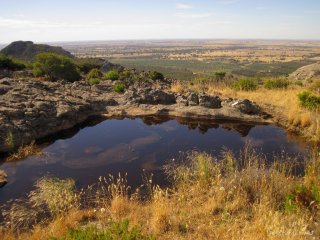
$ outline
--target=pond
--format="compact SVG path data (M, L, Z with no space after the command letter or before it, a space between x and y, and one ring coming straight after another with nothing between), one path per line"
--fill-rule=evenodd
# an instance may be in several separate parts
M4 203L10 199L23 197L32 189L35 182L40 178L47 175L62 178L72 178L76 180L77 187L81 188L91 184L97 183L99 177L110 174L127 173L128 184L133 187L138 186L142 183L142 170L155 174L153 181L161 185L166 185L167 181L161 167L170 160L181 157L182 153L193 150L204 151L218 156L223 148L227 148L238 154L248 142L260 152L266 155L267 159L271 162L275 155L286 153L292 156L299 156L303 157L306 153L306 147L304 143L291 136L284 130L274 125L254 125L232 122L214 122L176 118L177 119L149 117L133 119L97 119L83 124L76 127L40 141L46 156L37 157L31 156L23 160L14 162L2 162L0 168L7 172L9 183L0 190L0 204Z

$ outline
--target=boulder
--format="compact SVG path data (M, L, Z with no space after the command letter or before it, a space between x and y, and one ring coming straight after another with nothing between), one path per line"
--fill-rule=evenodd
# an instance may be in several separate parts
M199 105L208 108L220 108L222 107L220 98L217 96L211 96L204 94L199 94Z
M240 110L240 112L244 113L245 114L257 114L261 111L260 110L259 106L247 99L243 99L245 100L237 100L231 104L231 106Z
M192 93L188 96L187 101L188 99L188 105L191 106L195 106L199 105L199 98L197 94L196 93Z
M4 186L6 183L7 185L7 174L2 170L0 170L0 188Z
M182 95L178 95L176 98L177 105L178 104L181 106L188 106L188 101L186 96Z
M146 104L157 104L168 105L176 103L176 99L174 94L169 92L166 92L160 89L155 89L148 88L144 89L140 89L139 88L137 92L131 90L128 96L128 99L135 103Z

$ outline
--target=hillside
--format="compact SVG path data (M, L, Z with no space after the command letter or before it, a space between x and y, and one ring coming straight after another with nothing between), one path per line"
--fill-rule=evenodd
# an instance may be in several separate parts
M311 80L320 79L320 62L312 64L300 68L291 74L290 73L289 79L294 80L292 81L300 80L307 81Z
M38 53L47 52L54 53L68 57L73 58L73 55L69 52L60 47L45 45L47 44L35 44L31 41L15 41L10 44L1 50L0 53L12 57L24 60L33 60Z

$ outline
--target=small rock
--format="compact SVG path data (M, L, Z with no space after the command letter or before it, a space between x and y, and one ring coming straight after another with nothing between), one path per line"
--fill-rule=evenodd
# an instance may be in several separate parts
M259 106L247 99L243 99L245 100L238 100L232 103L231 106L236 108L240 110L240 112L247 114L257 114L261 111L260 110Z

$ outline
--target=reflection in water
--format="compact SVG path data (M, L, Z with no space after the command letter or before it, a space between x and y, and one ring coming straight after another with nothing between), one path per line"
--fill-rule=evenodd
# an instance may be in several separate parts
M170 159L179 157L181 153L192 150L205 151L218 156L223 148L229 148L237 154L244 146L247 141L251 142L252 146L256 147L265 154L267 159L272 160L274 154L281 154L283 149L293 156L304 153L305 146L295 140L288 140L286 131L272 125L263 125L257 126L234 122L223 122L199 120L180 118L173 119L161 117L148 116L141 119L117 119L107 120L100 118L89 121L85 124L81 124L72 129L60 133L39 141L47 155L39 158L32 156L22 161L2 163L1 167L9 174L9 182L5 187L0 189L0 204L12 198L21 197L30 191L35 181L45 175L55 176L62 178L70 177L75 179L79 188L91 184L96 183L99 176L110 174L128 173L128 183L134 187L140 185L142 169L154 173L154 182L158 184L166 184L166 180L161 167Z

